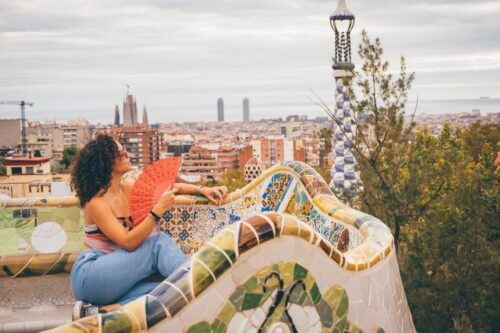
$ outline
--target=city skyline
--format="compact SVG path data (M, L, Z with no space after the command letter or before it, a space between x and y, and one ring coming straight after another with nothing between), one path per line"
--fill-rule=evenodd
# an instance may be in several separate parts
M334 102L334 83L331 77L331 58L333 54L333 35L327 17L335 9L336 1L303 0L292 4L279 0L253 3L220 1L161 4L153 0L142 4L86 1L81 4L82 11L69 11L60 1L48 1L43 7L32 1L23 2L5 1L0 6L0 35L2 39L0 91L0 100L33 100L36 106L27 112L28 119L38 120L55 119L63 121L77 113L93 122L113 123L112 109L123 97L123 83L130 82L138 102L148 104L149 123L213 119L213 102L222 94L225 100L225 121L241 120L241 99L247 95L252 101L252 119L259 119L299 113L313 117L324 115L308 98L310 88L327 101ZM500 30L496 19L500 13L500 3L485 1L421 1L408 3L386 0L375 3L366 1L349 1L349 8L356 13L357 21L353 34L353 59L356 65L361 65L356 51L361 29L366 28L372 37L379 36L394 71L400 54L406 56L409 69L416 71L417 78L411 97L412 101L418 96L422 106L431 101L466 99L474 101L483 95L499 99L500 75L500 46L494 41ZM476 105L458 110L445 110L441 112L469 112L474 108L495 112L500 111L500 102L495 100L491 110ZM1 106L1 118L17 118L18 109ZM250 24L241 25L242 17Z

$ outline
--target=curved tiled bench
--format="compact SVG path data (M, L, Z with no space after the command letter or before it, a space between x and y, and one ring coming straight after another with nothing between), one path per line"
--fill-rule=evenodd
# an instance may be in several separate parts
M380 317L375 309L357 309L353 319L349 317L350 293L355 292L349 285L355 279L360 281L359 272L351 272L351 278L346 267L356 267L363 256L368 268L371 257L357 255L356 248L342 254L309 226L290 215L271 212L266 212L249 217L225 228L206 244L186 263L149 294L112 312L82 319L53 330L53 332L85 332L89 331L110 332L120 331L137 332L144 330L201 332L208 331L223 331L238 324L231 324L231 319L235 318L235 302L229 300L234 297L239 287L253 284L245 297L260 288L261 281L276 274L277 278L285 280L293 274L293 280L281 289L291 288L294 282L305 280L304 287L312 301L317 301L313 308L319 313L331 311L343 321L339 324L331 320L329 326L323 325L320 329L358 331L364 329L400 332L414 331L399 275L393 276L388 281L380 281L382 293L390 294L390 303L380 310L386 316ZM397 263L393 252L390 259L382 270L383 279L397 271ZM237 323L245 324L244 310L257 309L261 302L240 306L241 319L237 317ZM324 269L332 268L331 277L324 277ZM359 312L364 312L370 320L363 319ZM234 309L223 310L229 303ZM370 230L386 232L383 228ZM212 308L207 317L207 308ZM249 323L248 332L253 328ZM340 281L347 283L345 288ZM342 301L345 305L339 308Z
M207 331L207 327L215 331L222 327L228 328L229 322L222 325L214 311L213 317L199 318L192 314L197 303L205 304L203 300L221 288L237 292L239 283L245 283L245 279L276 264L272 279L291 274L290 270L306 271L307 282L316 279L321 297L313 298L325 306L315 309L328 318L337 316L346 320L338 323L331 322L321 317L322 329L383 329L387 331L414 331L400 279L390 230L376 218L350 208L337 199L320 176L305 163L292 162L273 166L250 184L228 195L224 204L218 207L210 205L203 197L177 196L175 208L163 215L164 222L159 228L172 236L187 253L196 251L188 265L178 270L150 294L108 314L88 318L54 329L58 331L139 331L143 329L200 332ZM27 269L33 275L69 270L75 257L72 253L66 257L64 264L55 264L60 258L53 255L19 256L1 257L4 273L8 267L12 276L22 276ZM331 295L345 295L353 311L334 312L329 317L324 313L337 299ZM274 248L287 249L296 247L311 252L319 259L311 265L300 253L291 251L295 256L279 256ZM248 265L254 269L249 272L245 264L267 253L275 253L273 259L265 265ZM372 307L381 305L372 299L380 300L388 306L387 315L379 314ZM60 199L59 205L76 205L75 198ZM238 281L228 282L228 276L240 271ZM318 270L318 266L330 267L331 275ZM359 304L366 304L367 316L362 316ZM343 277L331 285L326 285L326 280ZM299 288L305 282L297 280L293 288ZM219 304L220 315L224 317L223 304ZM284 283L283 290L293 287ZM39 203L49 205L52 199ZM15 266L9 261L17 257ZM375 317L384 318L377 322ZM242 311L232 315L240 316ZM280 268L284 261L288 264ZM258 280L261 285L265 280Z

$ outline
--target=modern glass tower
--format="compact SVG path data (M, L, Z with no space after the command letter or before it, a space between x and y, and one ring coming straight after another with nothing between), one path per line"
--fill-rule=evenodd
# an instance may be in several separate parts
M120 126L120 116L119 109L118 105L115 105L115 109L114 112L115 110L114 119L114 126Z
M217 102L218 118L217 117L218 122L223 122L224 120L224 102L222 98L219 98Z
M148 115L146 106L144 103L143 107L142 124L142 125L147 127L148 125L149 127Z
M243 101L243 121L245 122L249 122L250 120L250 111L249 100L248 98L244 98Z

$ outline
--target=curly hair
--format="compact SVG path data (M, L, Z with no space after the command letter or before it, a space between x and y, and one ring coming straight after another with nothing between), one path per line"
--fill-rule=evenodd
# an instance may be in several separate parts
M78 152L73 164L71 171L71 187L76 191L76 195L80 200L81 207L84 207L99 191L104 190L105 193L111 184L112 172L116 159L119 155L118 147L115 141L111 136L104 134L99 134L96 138L90 141Z

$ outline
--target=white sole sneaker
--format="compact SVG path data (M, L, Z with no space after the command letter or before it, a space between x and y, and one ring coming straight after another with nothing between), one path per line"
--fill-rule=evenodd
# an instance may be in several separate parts
M77 320L81 318L81 308L84 302L82 301L77 301L73 307L72 314L72 321Z

